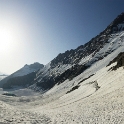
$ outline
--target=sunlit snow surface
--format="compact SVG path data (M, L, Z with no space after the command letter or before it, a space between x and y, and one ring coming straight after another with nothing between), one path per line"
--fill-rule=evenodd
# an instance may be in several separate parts
M13 97L6 96L0 95L0 122L7 124L11 123L14 124L20 123L23 124L123 124L124 122L124 70L122 66L115 71L108 70L113 66L118 63L114 63L111 65L106 67L107 64L121 52L124 52L124 39L123 41L124 31L119 34L115 34L110 38L108 43L92 58L88 58L93 61L100 56L110 52L107 56L100 60L93 63L91 67L70 81L68 79L59 85L55 85L52 89L43 94L38 93L33 93L27 96ZM80 86L72 92L66 93L76 86ZM92 82L96 82L100 89L96 89L96 85ZM89 76L92 75L91 77L84 81L81 81ZM44 74L47 74L47 71L45 72L42 70ZM50 64L45 67L48 69ZM24 92L28 92L25 88ZM84 62L82 59L80 63ZM15 93L19 92L21 91L16 91ZM34 96L33 94L38 94Z

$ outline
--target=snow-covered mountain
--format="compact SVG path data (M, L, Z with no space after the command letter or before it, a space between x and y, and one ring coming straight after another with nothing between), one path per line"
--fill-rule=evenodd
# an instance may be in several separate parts
M36 62L36 63L29 65L26 64L25 66L20 69L9 76L0 81L0 86L4 88L11 88L17 86L15 87L20 86L26 86L30 84L31 84L31 83L34 79L36 75L36 71L37 71L42 68L44 67L44 65Z
M102 60L109 55L115 53L113 52L118 51L117 54L122 51L120 49L123 47L124 43L124 23L124 13L123 13L117 17L105 30L95 37L93 38L87 43L78 47L77 49L68 50L64 53L61 53L49 63L37 72L36 77L34 81L34 85L30 86L29 88L36 90L47 90L51 88L55 85L57 84L58 85L62 83L67 80L71 80L75 77L82 73L86 70L88 69L98 61ZM105 66L109 61L105 63L105 64L100 66L97 70ZM109 59L113 59L114 55L112 58Z

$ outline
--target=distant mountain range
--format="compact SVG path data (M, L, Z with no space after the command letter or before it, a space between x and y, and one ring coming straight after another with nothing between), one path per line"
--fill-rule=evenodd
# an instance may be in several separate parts
M36 75L36 72L40 69L44 67L44 65L39 63L33 63L35 64L27 65L27 64L23 67L17 71L3 79L3 80L0 81L0 86L6 89L18 87L25 87L29 85L34 79Z

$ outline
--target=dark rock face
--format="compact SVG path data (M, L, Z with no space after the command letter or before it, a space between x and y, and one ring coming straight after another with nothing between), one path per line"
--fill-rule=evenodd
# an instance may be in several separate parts
M124 13L121 13L113 22L111 28L112 29L116 32L120 31L124 31L124 27L120 26L122 27L118 27L118 24L124 24Z
M85 78L78 83L79 84L83 82L93 76L94 74L90 75L89 77Z
M16 95L11 93L3 93L5 94L1 94L3 95L16 97Z
M67 79L72 80L72 79L80 74L88 68L90 66L82 65L76 65L74 66L73 66L69 69L67 70L59 76L57 77L56 77L55 81L59 84L66 80Z
M110 69L115 70L120 67L124 66L124 52L122 52L118 54L118 56L113 59L108 65L108 66L115 62L117 62L117 65L112 67L112 68Z
M53 77L45 78L47 77L43 78L42 82L37 82L37 86L41 88L42 90L46 90L52 88L55 84L54 78ZM39 89L35 91L41 90Z
M65 94L67 94L79 88L81 86L78 85L74 87L69 91L67 91L67 93Z
M36 81L39 80L37 78L31 83L36 83L39 88L40 86L42 90L46 90L52 88L55 84L59 84L58 85L65 81L67 79L71 80L75 77L80 74L88 68L90 66L82 65L74 65L76 66L72 66L72 67L68 69L60 75L56 76L47 76L43 77L41 81L40 82ZM37 92L39 90L38 88Z
M23 76L15 77L8 79L6 83L3 85L3 89L10 89L17 86L20 87L26 87L30 85L32 85L32 83L35 77L36 77L36 73L34 72L31 73Z

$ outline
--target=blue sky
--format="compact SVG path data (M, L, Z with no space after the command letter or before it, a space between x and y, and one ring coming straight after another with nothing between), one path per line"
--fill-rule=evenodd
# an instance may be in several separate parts
M0 48L1 46L0 55L1 60L0 63L0 72L4 72L10 74L24 66L26 64L30 64L35 62L39 62L45 64L49 62L59 54L71 49L75 49L79 46L84 44L97 35L107 27L120 13L124 12L124 0L0 0Z

